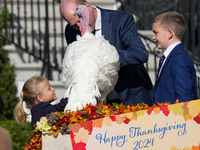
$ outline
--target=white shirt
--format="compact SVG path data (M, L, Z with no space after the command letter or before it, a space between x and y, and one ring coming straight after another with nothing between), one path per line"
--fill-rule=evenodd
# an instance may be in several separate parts
M95 23L95 31L96 29L95 33L95 37L97 38L101 36L102 36L101 23L101 13L100 9L96 8L98 7L93 6L97 11L97 19ZM113 90L108 94L109 100L113 100L118 98L117 94L115 90Z
M98 7L93 6L97 11L97 19L95 23L95 31L96 29L95 33L95 37L97 37L97 38L101 36L102 36L101 25L101 13L100 9L96 8Z
M160 76L160 73L162 69L167 58L171 52L174 48L175 47L182 42L180 41L177 42L172 44L165 50L163 56L164 54L165 58L164 61L162 65L158 76Z

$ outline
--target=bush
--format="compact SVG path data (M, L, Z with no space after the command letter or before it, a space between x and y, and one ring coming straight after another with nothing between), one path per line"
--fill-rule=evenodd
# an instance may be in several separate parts
M10 132L13 142L13 150L21 150L25 148L26 146L30 141L32 135L30 134L31 130L32 130L31 125L29 122L23 125L19 124L17 121L13 120L6 120L4 121L0 121L0 126L6 129Z
M0 91L2 98L4 102L4 105L1 116L0 115L1 121L3 118L12 119L13 117L13 113L15 105L17 104L19 100L16 96L17 92L17 88L14 83L15 83L15 70L14 66L11 66L8 57L8 52L3 50L0 47Z
M13 150L21 150L25 148L25 147L29 142L32 136L30 133L32 131L31 124L27 123L23 125L19 124L17 121L13 120L13 113L15 106L18 102L19 100L16 96L17 92L17 88L15 85L15 68L14 66L10 64L10 61L8 56L9 52L4 50L3 49L4 44L5 45L8 40L6 36L3 32L3 28L5 27L5 19L4 11L5 13L5 9L4 7L0 13L0 91L2 98L4 102L4 106L2 112L2 114L0 114L0 126L6 129L10 132L13 142ZM7 28L11 27L10 26L10 23L9 18L10 20L10 15L7 9L6 8L7 24ZM10 119L12 120L7 120Z
M2 111L2 114L0 114L0 118L1 120L6 118L9 119L13 119L13 111L15 106L18 102L19 100L16 96L17 92L17 88L15 85L15 67L10 64L10 60L8 56L9 52L4 50L3 51L3 46L5 45L8 40L6 36L3 33L3 29L5 25L3 12L2 14L0 11L0 91L2 98L4 102L4 107ZM9 18L8 11L7 13L7 18ZM3 8L2 10L4 10Z

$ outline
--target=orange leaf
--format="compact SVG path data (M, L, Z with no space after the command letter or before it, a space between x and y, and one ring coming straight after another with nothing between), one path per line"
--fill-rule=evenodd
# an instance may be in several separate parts
M133 115L131 119L132 120L136 120L136 122L138 117Z
M47 133L48 135L52 135L53 133L52 129L51 131L50 129Z
M53 136L56 138L58 135L60 131L58 130L54 132L53 131Z
M81 127L81 125L79 124L71 124L73 125L69 125L70 132L71 130L73 133L77 133Z
M94 128L97 127L97 128L101 128L102 126L103 118L99 118L101 119L92 120L93 124L92 124Z
M188 113L188 115L187 113L184 117L183 115L185 121L189 120L188 119L190 120L194 117L190 116L192 115Z
M200 150L200 146L192 146L192 150Z
M125 119L120 116L122 115L116 115L116 123L120 125L121 124L123 123L124 120Z
M153 108L153 109L155 113L155 114L159 114L160 112L160 107L155 107L157 108Z

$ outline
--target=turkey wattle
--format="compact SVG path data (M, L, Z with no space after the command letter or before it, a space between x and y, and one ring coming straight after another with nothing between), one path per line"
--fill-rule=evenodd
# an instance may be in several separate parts
M66 110L75 111L78 109L81 109L87 104L97 105L97 99L100 103L106 99L108 93L113 90L118 78L119 64L119 56L117 51L114 46L110 45L108 41L104 39L104 37L97 38L90 32L89 23L89 12L88 8L84 5L79 5L76 10L75 14L79 16L81 26L79 27L81 32L82 37L78 35L77 40L69 45L65 53L62 66L61 80L65 85L67 89L64 97L68 97L68 103L65 108L64 113Z

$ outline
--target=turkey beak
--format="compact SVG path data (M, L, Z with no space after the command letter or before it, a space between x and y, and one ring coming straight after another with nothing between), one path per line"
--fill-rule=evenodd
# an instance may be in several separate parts
M74 16L78 15L77 14L77 9L73 15Z
M78 8L76 8L75 13L74 12L73 16L80 14L78 12Z

